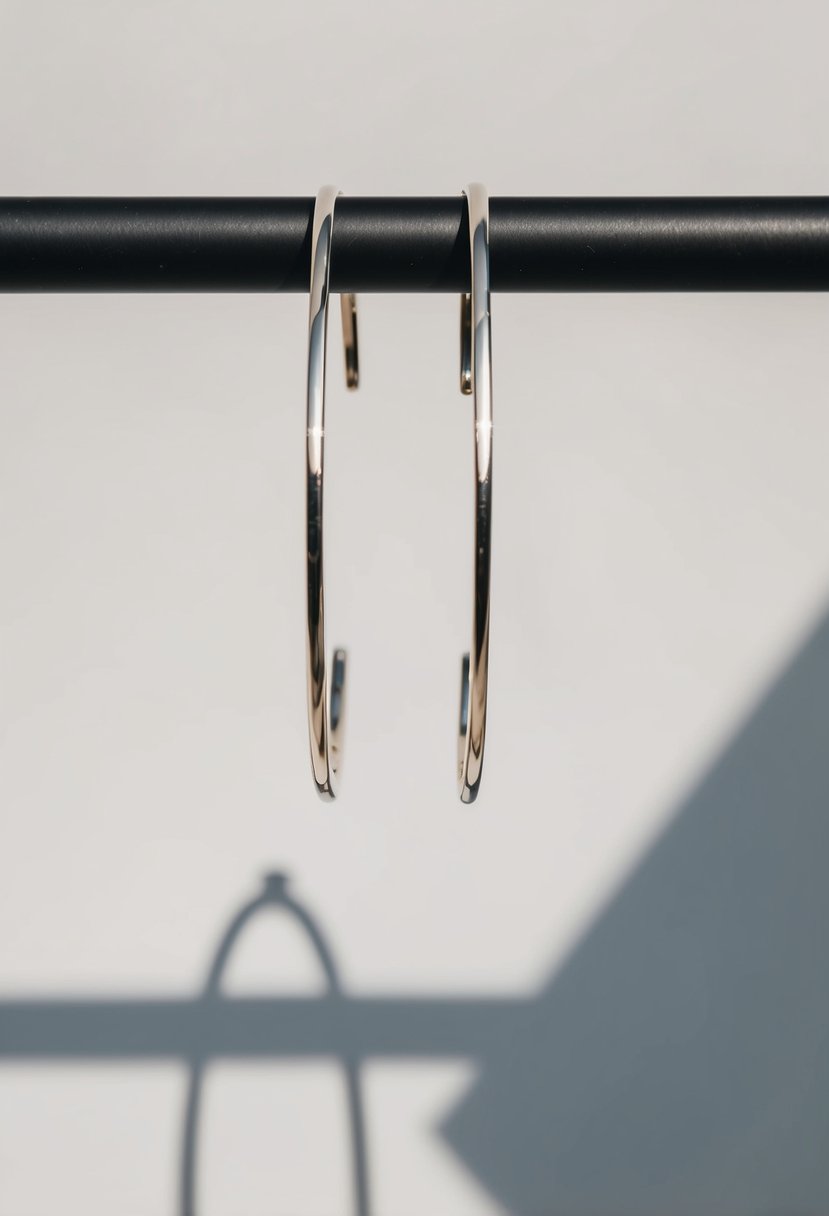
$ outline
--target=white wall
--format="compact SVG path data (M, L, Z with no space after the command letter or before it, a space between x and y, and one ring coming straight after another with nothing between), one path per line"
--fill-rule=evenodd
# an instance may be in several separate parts
M188 1066L174 1052L245 1040L245 1025L197 998L223 931L274 869L323 927L352 1004L332 1007L303 938L283 915L255 919L229 960L226 996L267 995L255 1025L284 1046L272 1059L211 1059L205 1074L196 1166L200 1213L333 1214L353 1210L343 1083L338 1058L296 1055L306 1034L361 1051L371 1208L376 1215L815 1211L829 1207L827 1006L829 626L827 298L815 296L494 297L496 492L490 730L483 793L473 809L460 806L453 787L457 684L469 615L471 413L457 391L457 300L404 295L361 299L362 388L352 397L330 377L327 522L331 625L352 656L344 797L331 809L316 801L306 753L303 662L303 411L306 303L302 297L0 297L0 1028L0 1216L177 1211ZM494 194L801 194L828 192L826 17L822 4L676 2L364 5L4 0L0 22L0 194L310 194L329 179L351 194L450 194L479 177Z

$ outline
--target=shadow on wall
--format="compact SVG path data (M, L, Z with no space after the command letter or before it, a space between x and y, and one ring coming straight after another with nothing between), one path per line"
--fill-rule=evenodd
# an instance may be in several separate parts
M326 1004L336 1009L343 996L339 975L332 953L316 920L288 891L287 877L279 872L267 875L262 894L242 908L232 920L220 942L209 972L203 998L208 1005L223 1000L221 993L222 976L234 946L248 923L261 911L277 908L289 913L305 932L325 978L327 990ZM197 1172L199 1129L202 1106L205 1067L213 1056L208 1038L201 1051L193 1042L185 1110L180 1173L180 1216L196 1216ZM370 1216L364 1110L359 1057L346 1048L340 1056L345 1087L355 1216Z
M516 1214L659 1213L811 1213L829 1211L829 618L825 620L708 774L680 808L661 838L565 964L532 1003L521 1033L492 1044L478 1082L442 1126L445 1136L476 1176Z
M659 841L546 988L525 998L351 997L344 992L330 950L313 917L292 897L282 875L270 875L261 894L241 909L219 942L203 994L192 999L0 1001L0 1060L184 1060L191 1073L182 1137L180 1211L189 1216L196 1210L198 1125L204 1067L213 1058L337 1058L343 1069L357 1216L370 1216L368 1153L359 1072L364 1059L472 1058L480 1076L440 1130L468 1169L515 1216L605 1216L811 1214L829 1210L829 732L829 619L818 630L669 825ZM239 998L219 996L223 968L240 934L253 916L269 908L288 912L302 925L325 976L328 990L322 997Z

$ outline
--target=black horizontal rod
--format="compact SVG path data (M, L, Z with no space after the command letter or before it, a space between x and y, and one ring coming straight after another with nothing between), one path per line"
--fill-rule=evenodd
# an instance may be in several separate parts
M506 292L708 291L829 291L829 197L719 198L494 198L489 201L492 290ZM306 292L308 287L313 198L13 198L0 201L0 292ZM462 198L360 198L344 196L337 203L331 275L331 290L367 292L460 292L469 285L466 205Z

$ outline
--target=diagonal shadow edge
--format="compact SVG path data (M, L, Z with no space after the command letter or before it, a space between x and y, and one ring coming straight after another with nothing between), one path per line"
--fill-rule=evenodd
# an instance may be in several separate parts
M722 1213L729 1216L827 1211L829 1182L823 1146L829 1142L828 965L822 934L829 907L824 871L829 841L829 761L825 744L829 715L829 618L822 622L704 778L682 802L667 828L565 963L538 993L525 997L360 996L335 992L321 998L214 999L209 993L189 999L0 1000L0 1061L182 1059L192 1064L219 1057L468 1058L479 1066L479 1077L440 1127L448 1142L480 1184L517 1216L593 1213Z
M704 776L681 802L658 839L531 1005L518 1036L505 1027L489 1046L478 1077L441 1123L440 1131L466 1168L515 1216L716 1213L738 1216L778 1211L810 1213L829 1210L829 948L825 940L829 909L829 616L823 618Z

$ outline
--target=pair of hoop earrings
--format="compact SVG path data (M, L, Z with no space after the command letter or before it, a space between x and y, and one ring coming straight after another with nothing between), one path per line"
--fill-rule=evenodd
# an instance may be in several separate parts
M461 296L460 391L473 397L475 447L474 602L471 650L462 660L458 756L458 785L461 801L471 804L478 795L482 773L486 726L489 651L492 477L492 394L488 196L484 187L476 182L465 190L469 220L471 291ZM342 765L346 672L346 651L335 648L330 669L326 662L323 560L323 515L325 384L329 283L336 187L321 188L315 203L312 234L308 358L306 458L307 600L306 663L309 737L313 776L317 791L324 800L333 800L337 795ZM356 301L354 294L341 294L342 320L347 388L356 389L359 378Z

